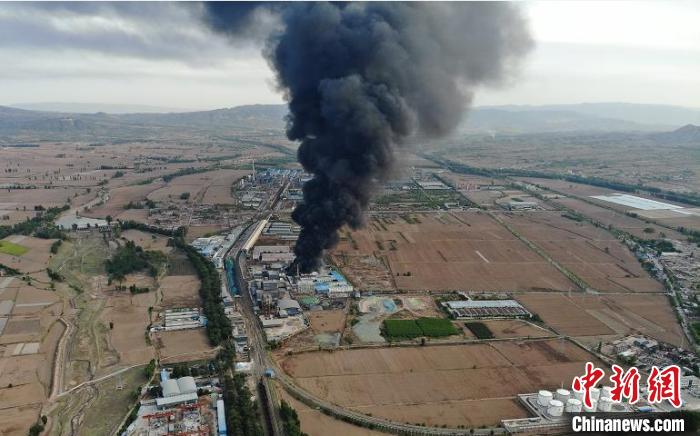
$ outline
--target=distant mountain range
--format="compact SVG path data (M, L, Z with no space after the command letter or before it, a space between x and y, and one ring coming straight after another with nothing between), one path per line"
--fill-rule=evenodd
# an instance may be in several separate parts
M700 123L700 110L673 106L647 105L616 103L588 103L584 104L537 106L501 106L479 107L470 111L460 129L461 133L505 133L509 134L567 132L668 132L654 136L660 140L697 141L697 127ZM126 113L122 114L34 111L0 106L0 135L28 134L42 132L48 134L52 132L115 135L127 128L138 134L161 127L211 129L267 129L280 131L285 127L286 105L250 105L206 111L159 113Z
M0 135L16 135L39 134L43 136L54 133L59 134L75 134L105 136L117 136L125 134L127 131L133 135L140 135L150 132L155 128L170 127L175 128L238 129L263 129L282 130L284 126L284 117L287 113L285 105L251 105L210 111L175 113L140 113L118 114L96 113L90 114L41 111L34 111L0 106Z
M112 114L141 113L159 113L186 112L189 110L157 106L132 104L115 104L93 103L50 102L41 102L39 103L19 103L8 105L11 107L28 110L48 112L53 112L83 114L92 114L102 112Z

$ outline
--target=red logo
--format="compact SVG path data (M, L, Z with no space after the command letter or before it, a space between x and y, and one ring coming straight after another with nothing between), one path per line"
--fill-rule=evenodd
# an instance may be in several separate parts
M653 366L647 382L649 393L648 397L649 403L659 403L667 399L674 407L679 408L682 403L680 396L680 367L673 365L660 370L657 366Z
M630 368L626 373L620 366L613 364L612 368L615 374L610 377L610 379L613 383L613 388L611 392L611 398L613 402L621 402L623 398L626 398L630 404L636 403L639 399L639 387L640 377L639 370L635 367Z
M666 400L676 408L680 408L682 404L680 392L680 382L681 372L679 366L671 365L663 369L653 366L647 379L648 395L647 399L650 404L660 403ZM609 377L613 385L611 392L611 401L619 403L626 399L629 404L634 404L640 400L639 389L641 376L638 368L632 367L625 372L623 368L613 363L612 367L614 374ZM595 367L593 363L587 362L585 368L585 375L573 378L572 389L577 392L583 392L583 404L588 408L592 408L591 389L595 387L605 374L603 370Z
M594 366L592 362L586 362L586 373L582 376L574 378L572 385L572 390L580 392L584 392L583 404L588 408L592 408L591 389L595 387L598 382L603 378L605 374L603 370Z

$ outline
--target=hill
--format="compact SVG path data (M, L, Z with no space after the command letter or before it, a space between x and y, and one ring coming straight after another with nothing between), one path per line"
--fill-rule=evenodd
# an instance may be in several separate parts
M689 144L700 145L700 126L689 124L673 131L657 133L651 136L658 142L664 143Z

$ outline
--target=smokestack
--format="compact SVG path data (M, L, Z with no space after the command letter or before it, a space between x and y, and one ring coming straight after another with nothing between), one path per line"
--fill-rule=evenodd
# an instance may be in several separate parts
M302 228L295 250L298 265L303 273L319 268L323 252L337 245L339 229L346 225L353 229L362 227L373 189L387 178L395 161L394 154L415 133L431 139L448 134L459 124L472 101L474 89L482 85L498 85L510 76L518 62L533 46L526 24L517 7L507 3L296 3L247 5L238 10L236 4L207 4L208 23L215 29L236 37L248 26L245 17L261 10L279 17L279 27L267 38L264 53L276 74L278 86L289 104L287 135L290 140L299 141L298 160L314 177L303 186L304 197L291 216Z

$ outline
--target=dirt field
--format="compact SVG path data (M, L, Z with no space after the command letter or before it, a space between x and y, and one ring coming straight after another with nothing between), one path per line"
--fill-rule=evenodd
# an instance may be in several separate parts
M155 355L153 347L145 341L146 327L150 324L148 310L149 306L147 300L140 304L137 297L150 297L152 306L155 299L155 292L153 291L148 294L142 294L133 297L128 295L110 297L101 315L104 324L109 326L111 322L113 326L109 331L109 342L119 355L119 363L124 365L143 364L148 363Z
M337 332L344 329L345 325L346 314L344 310L325 310L321 311L312 311L306 313L310 324L311 329L318 333L324 333Z
M562 197L557 199L552 200L555 204L559 204L574 210L599 222L605 225L610 225L617 229L627 232L637 237L645 239L654 239L659 238L663 234L670 238L683 239L683 236L676 231L637 219L616 211L595 205L573 198ZM654 229L652 233L644 232L648 228Z
M245 176L250 171L232 170L215 170L207 172L182 176L174 178L164 186L148 194L148 198L154 201L177 200L182 193L186 192L190 193L189 201L204 204L232 204L236 202L231 196L231 187L235 181Z
M528 293L516 297L529 310L540 315L544 322L562 334L580 337L593 337L641 333L665 342L677 345L681 344L682 332L667 297L662 294L642 294L590 295L574 294L570 297L563 294Z
M479 212L457 212L436 214L417 214L401 217L397 216L374 218L365 229L346 234L334 252L336 257L373 256L388 265L391 277L399 290L566 290L575 288L561 273L517 239L507 230L487 215ZM365 280L359 272L347 267L342 269L353 283Z
M187 330L164 332L159 332L155 334L155 343L159 350L160 362L169 364L186 361L212 358L216 351L210 347L204 328Z
M548 337L554 335L548 331L521 320L512 319L514 320L478 320L486 325L493 334L495 339L514 338L533 338ZM469 321L456 321L455 324L462 328L467 338L476 338L470 330L463 325Z
M330 352L313 352L286 357L281 362L282 367L303 388L330 401L359 411L400 421L430 425L466 426L494 425L504 418L525 417L526 413L515 401L516 394L570 385L572 378L580 373L585 362L596 358L566 340L538 340L524 342L512 341L483 344L405 348L359 349ZM483 407L478 401L486 401Z
M15 242L28 249L25 253L19 256L4 253L0 253L0 264L13 268L25 273L31 273L45 270L50 254L49 249L51 245L55 240L51 239L42 239L29 236L16 235L5 238L8 242Z
M316 410L297 400L281 388L276 385L280 399L286 401L297 412L301 425L301 430L310 436L325 436L329 435L358 436L379 436L387 434L350 424L333 418Z
M145 250L153 250L160 251L166 254L172 250L172 247L167 246L167 242L169 238L164 236L131 229L121 233L121 237L127 240L131 241L140 246Z
M159 285L159 292L162 296L161 305L165 308L192 307L200 305L201 301L199 295L200 279L194 275L178 275L176 276L167 276L161 279Z
M116 219L126 212L124 206L131 202L137 202L142 201L152 192L165 185L161 183L154 182L144 185L124 186L110 189L110 196L108 201L104 204L81 214L90 217L99 218L103 218L110 215Z
M530 212L501 214L501 218L523 236L541 248L556 261L585 281L588 285L597 290L615 292L663 292L663 286L646 272L631 252L609 232L586 223L563 217L561 212L532 211Z

